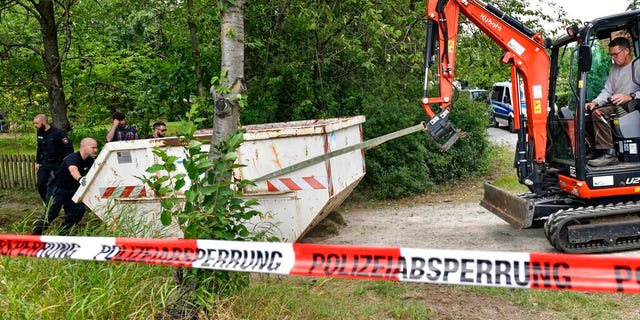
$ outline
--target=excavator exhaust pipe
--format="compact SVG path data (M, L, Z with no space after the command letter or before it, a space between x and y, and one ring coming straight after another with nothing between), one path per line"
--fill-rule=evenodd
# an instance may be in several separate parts
M513 226L521 229L533 227L534 211L534 207L531 202L508 192L489 183L484 183L484 196L480 203L481 206L488 210Z

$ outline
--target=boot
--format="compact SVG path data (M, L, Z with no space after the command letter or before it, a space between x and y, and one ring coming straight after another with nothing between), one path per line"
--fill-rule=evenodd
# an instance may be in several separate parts
M595 167L599 167L618 164L619 162L617 157L615 154L615 150L610 150L606 152L601 156L595 159L589 160L587 164L590 166Z
M585 158L586 160L590 160L598 158L600 155L601 157L601 150L599 150L593 149L586 154Z

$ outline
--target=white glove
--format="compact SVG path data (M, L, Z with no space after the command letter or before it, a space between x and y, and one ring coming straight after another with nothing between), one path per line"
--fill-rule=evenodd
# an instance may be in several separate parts
M78 181L80 184L80 185L84 187L85 185L86 187L86 176L82 176Z

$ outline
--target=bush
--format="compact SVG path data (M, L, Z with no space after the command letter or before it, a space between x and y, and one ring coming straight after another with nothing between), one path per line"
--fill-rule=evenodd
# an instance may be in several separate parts
M461 99L452 107L450 119L454 126L466 132L466 137L458 140L447 152L440 151L439 147L427 133L415 133L386 143L368 151L366 160L367 174L361 185L359 190L375 198L395 198L423 193L438 184L448 181L487 172L489 165L487 150L489 143L487 139L486 127L488 123L485 104ZM402 129L397 127L397 123L407 127L418 123L427 116L417 113L410 114L399 112L385 112L385 116L372 116L366 125L373 131L381 131L387 128Z
M148 176L139 178L152 189L155 196L162 197L161 223L166 226L176 222L184 234L184 239L212 239L234 241L264 240L265 233L252 234L245 225L250 219L261 214L252 208L258 200L252 199L246 201L241 198L243 189L253 183L248 180L237 180L233 178L233 170L243 165L236 163L237 157L236 150L243 141L243 132L237 132L217 145L212 145L212 154L203 149L203 143L194 138L196 123L189 121L197 112L197 108L193 107L180 131L180 140L185 149L183 158L168 154L166 149L156 147L152 152L163 161L146 169ZM179 269L174 272L174 278L179 285L179 291L174 297L169 310L186 312L194 307L204 309L208 307L206 301L211 297L233 293L249 284L249 274L220 270L194 269ZM178 172L179 163L184 166L186 173Z

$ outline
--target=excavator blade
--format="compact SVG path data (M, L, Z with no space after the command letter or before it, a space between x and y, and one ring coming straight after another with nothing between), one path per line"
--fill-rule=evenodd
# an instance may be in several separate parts
M527 200L510 193L489 183L484 183L484 196L480 204L483 207L515 227L523 229L532 227L534 215L533 205Z

